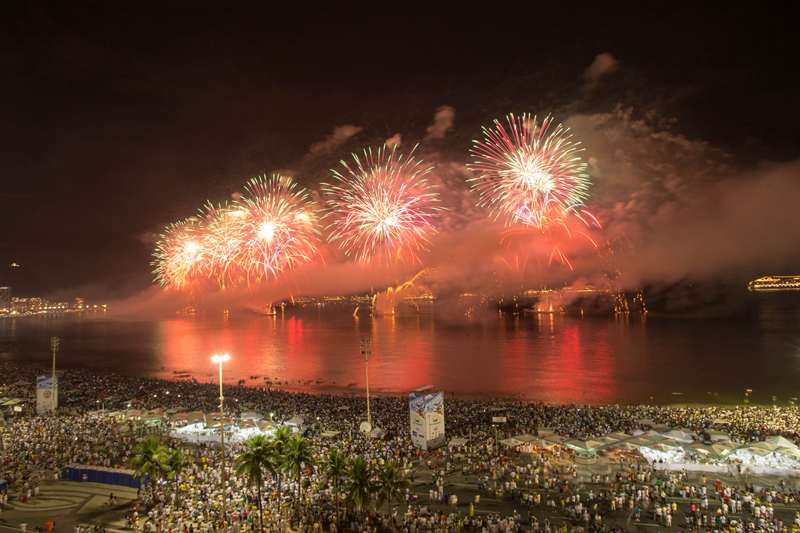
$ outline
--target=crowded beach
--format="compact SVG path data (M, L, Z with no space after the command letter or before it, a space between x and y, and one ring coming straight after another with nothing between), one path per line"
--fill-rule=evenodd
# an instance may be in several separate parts
M410 443L408 399L377 396L370 398L374 430L366 433L358 429L366 414L366 397L355 395L321 395L225 385L225 413L219 413L219 384L130 377L69 370L59 376L59 412L35 415L35 381L42 370L8 363L1 365L3 474L12 502L37 498L39 486L55 482L78 468L131 469L144 441L153 435L184 458L179 468L141 487L134 502L125 502L124 528L133 531L235 531L259 529L258 508L261 503L264 527L271 530L330 531L345 530L456 531L601 531L637 529L640 524L655 524L666 530L682 527L705 531L787 531L796 528L797 485L800 412L794 407L685 406L681 407L557 405L511 401L478 401L449 398L445 401L446 445L436 450L419 450ZM236 465L256 436L269 440L288 433L307 441L312 458L292 475L267 474L258 492ZM404 480L394 501L376 498L353 502L341 495L336 482L345 487L354 480L346 469L332 480L327 458L337 449L349 462L361 457L377 479L392 464ZM220 481L220 427L225 430L226 484L224 496Z

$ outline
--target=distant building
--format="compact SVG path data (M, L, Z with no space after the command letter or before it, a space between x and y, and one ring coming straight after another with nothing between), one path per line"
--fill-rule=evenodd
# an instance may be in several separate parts
M10 313L12 308L11 301L11 287L0 287L0 313Z

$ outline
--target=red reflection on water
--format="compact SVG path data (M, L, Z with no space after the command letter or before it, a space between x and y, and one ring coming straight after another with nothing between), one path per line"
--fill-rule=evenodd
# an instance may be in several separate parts
M392 317L384 317L373 322L373 356L370 360L370 387L384 392L405 393L413 388L432 383L432 366L436 361L432 350L431 335L432 325L416 319L415 327L408 327L412 319ZM398 334L398 320L404 320L401 337Z

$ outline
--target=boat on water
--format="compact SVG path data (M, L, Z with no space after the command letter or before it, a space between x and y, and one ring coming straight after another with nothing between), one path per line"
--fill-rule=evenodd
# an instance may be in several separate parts
M796 290L800 290L800 276L766 276L750 282L747 288L752 291L775 291Z

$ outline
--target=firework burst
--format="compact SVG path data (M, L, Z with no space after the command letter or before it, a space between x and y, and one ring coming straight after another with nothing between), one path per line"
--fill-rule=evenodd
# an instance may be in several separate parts
M363 159L354 154L352 163L342 161L343 171L333 170L334 184L322 184L329 213L334 219L329 226L329 241L336 244L347 254L363 265L373 262L392 264L419 262L418 252L426 249L436 231L431 221L441 209L435 187L426 180L425 175L432 169L423 167L422 162L412 158L413 152L405 157L395 147L389 148L385 145L374 152L370 149L365 150Z
M231 204L217 207L209 203L203 208L198 216L170 226L157 244L154 263L156 279L164 288L184 291L192 295L206 287L223 289L232 288L245 283L252 287L287 274L293 270L312 261L317 255L317 215L304 189L297 189L296 184L280 176L254 178L245 187L246 194Z
M196 218L190 218L184 221L170 225L157 243L155 255L156 259L153 263L155 267L156 281L166 288L171 288L192 294L199 289L206 275L209 259L205 244L204 233Z
M249 284L257 284L290 272L295 269L312 261L318 254L317 244L316 211L305 190L297 188L294 182L275 174L270 178L262 177L254 178L245 186L246 194L236 203L242 214L237 215L241 246L238 261L246 273Z
M552 118L548 116L540 123L536 118L526 114L516 118L513 114L507 117L507 126L496 120L494 129L484 128L485 140L474 142L471 152L476 161L469 167L479 175L470 180L472 188L480 195L480 206L492 209L495 219L504 219L507 225L519 223L532 228L545 229L554 224L560 224L564 217L575 214L585 221L595 218L586 210L581 202L588 196L587 190L590 183L586 172L586 166L577 154L581 151L577 143L571 141L571 134L560 125L553 127Z

